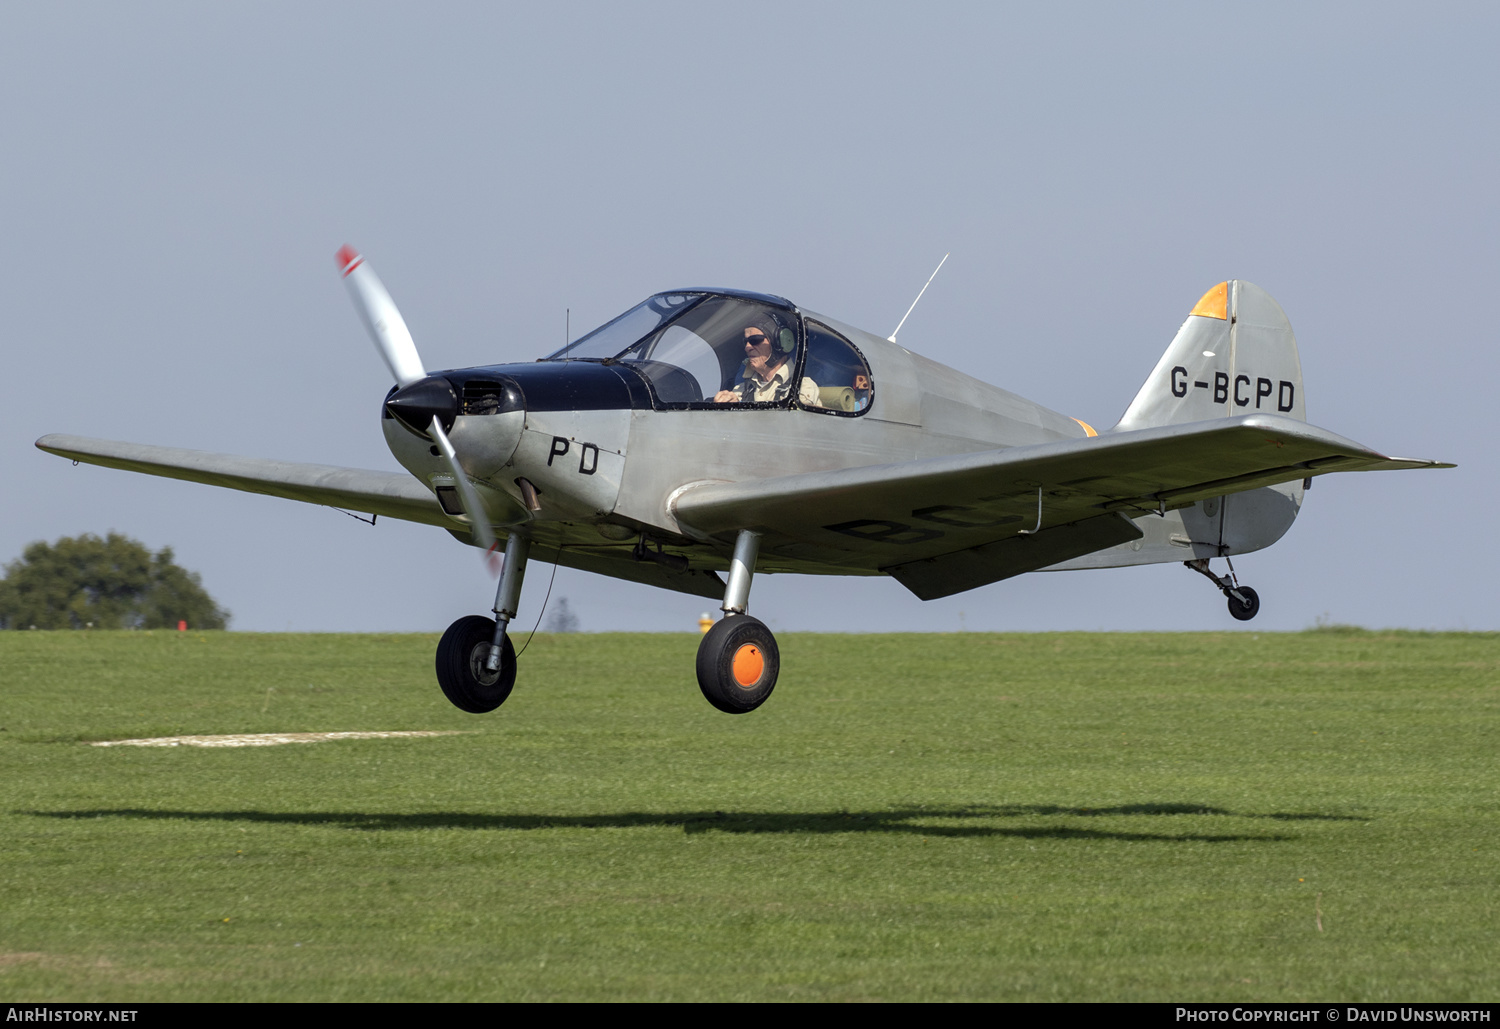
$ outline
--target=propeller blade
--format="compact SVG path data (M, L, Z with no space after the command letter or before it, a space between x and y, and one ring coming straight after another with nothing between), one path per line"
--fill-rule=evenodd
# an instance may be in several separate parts
M394 302L378 277L358 252L346 245L337 252L336 259L355 307L398 385L404 388L427 377L411 334ZM434 415L427 430L453 475L461 506L469 520L473 536L485 550L485 561L492 574L498 574L500 567L497 542L482 500L459 462L455 451L442 426L440 417Z
M492 529L482 500L458 460L455 450L444 432L439 418L435 416L427 430L452 472L462 507L470 522L472 534L485 550L485 560L491 574L498 574L500 567L497 541Z
M397 307L378 277L359 253L346 245L337 252L336 259L355 307L397 383L403 387L424 378L426 374L412 337Z

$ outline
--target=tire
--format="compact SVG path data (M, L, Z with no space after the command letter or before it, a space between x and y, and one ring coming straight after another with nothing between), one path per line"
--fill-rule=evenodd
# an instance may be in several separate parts
M1248 603L1243 605L1231 595L1227 595L1228 607L1229 611L1234 618L1241 621L1247 621L1254 618L1259 610L1260 604L1257 592L1248 587L1241 586L1237 589L1246 599Z
M514 686L517 668L516 654L507 634L503 639L501 668L496 672L489 672L485 667L496 623L492 619L481 616L467 616L456 621L445 632L437 648L436 659L437 679L444 694L453 705L468 713L480 714L495 710L508 698Z
M704 636L697 655L696 670L701 691L710 704L722 712L736 714L753 711L766 701L774 689L779 672L779 651L773 635L763 623L749 615L732 615L721 619Z

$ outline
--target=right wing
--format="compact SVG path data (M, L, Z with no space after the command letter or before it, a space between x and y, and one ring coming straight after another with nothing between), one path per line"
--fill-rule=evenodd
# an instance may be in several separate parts
M80 462L185 480L444 527L449 529L462 528L463 523L445 515L434 494L409 474L300 463L52 434L35 441L38 449Z
M1214 497L1331 472L1452 466L1432 461L1392 458L1302 421L1277 415L1258 414L904 462L695 487L675 498L673 512L684 529L727 544L740 528L762 532L762 561L773 566L777 556L846 572L885 571L925 600L944 596L1141 537L1129 518Z

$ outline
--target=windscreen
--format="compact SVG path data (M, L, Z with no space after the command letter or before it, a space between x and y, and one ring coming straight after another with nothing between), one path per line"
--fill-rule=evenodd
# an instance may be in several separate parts
M689 309L702 299L702 294L675 293L656 295L608 322L565 347L542 360L588 359L601 360L620 357L625 350L656 330L667 321Z
M785 366L787 379L796 371L797 347L795 316L752 301L724 296L709 296L625 352L619 360L629 363L651 381L659 402L667 406L706 405L744 400L739 392L753 348L746 348L746 333L757 334L756 339L776 338L774 345L765 345L776 367Z
M657 405L676 408L745 403L787 405L788 385L797 368L800 348L799 320L795 313L743 298L701 293L668 293L655 296L543 360L617 361L629 365L651 382ZM766 351L757 358L762 369L783 369L779 386L747 391L746 384L757 352L754 346L747 347L747 335L759 340ZM814 388L805 402L816 406Z

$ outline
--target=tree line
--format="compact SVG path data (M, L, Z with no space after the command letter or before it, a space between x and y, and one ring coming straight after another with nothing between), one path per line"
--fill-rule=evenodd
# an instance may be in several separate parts
M154 553L134 539L112 532L104 538L91 534L59 539L54 545L40 540L27 546L19 559L5 566L5 578L0 581L0 629L141 629L176 628L181 621L193 629L225 629L231 613L218 605L202 586L200 575L177 566L170 546Z

